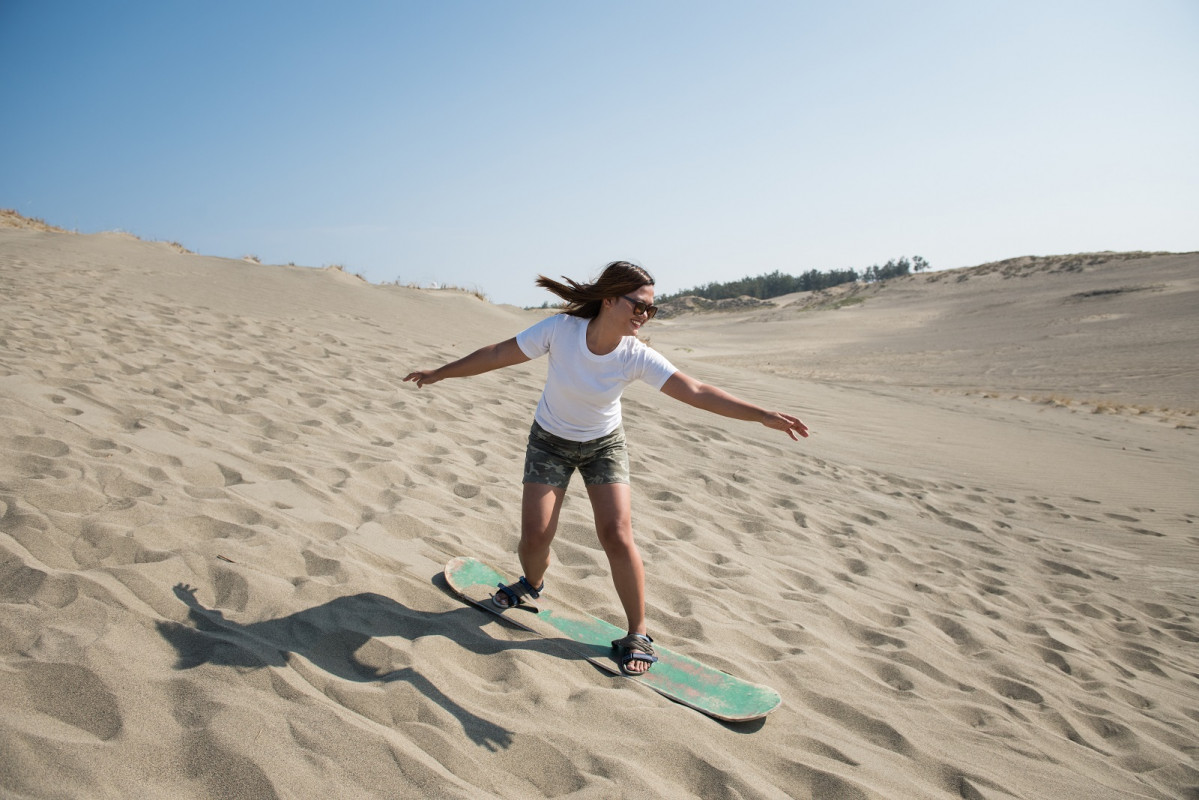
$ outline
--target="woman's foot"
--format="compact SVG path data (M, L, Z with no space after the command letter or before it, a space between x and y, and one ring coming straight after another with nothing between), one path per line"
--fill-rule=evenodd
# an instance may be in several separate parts
M500 584L499 589L492 597L492 603L500 609L507 609L527 604L522 597L527 595L535 599L539 598L541 591L546 587L543 580L541 587L533 587L523 575L517 582L507 586Z
M645 674L658 659L654 654L652 640L648 635L631 632L623 638L612 642L612 646L617 652L617 657L623 674L631 676L637 676Z

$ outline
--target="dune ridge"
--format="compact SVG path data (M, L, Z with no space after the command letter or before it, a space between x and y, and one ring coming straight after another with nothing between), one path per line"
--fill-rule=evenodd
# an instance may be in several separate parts
M1022 346L1062 396L1119 395L1167 407L1194 408L1193 355L1196 338L1184 304L1195 278L1194 257L1156 256L1111 265L1167 290L1094 296L1112 319L1074 325L1135 345L1152 313L1155 369L1118 388L1095 387L1075 336L1048 336L1063 305L1058 289L1011 283L1073 277L1072 295L1128 284L1126 274L974 276L961 283L887 285L858 305L809 316L783 307L737 318L683 317L647 329L655 346L691 374L805 418L815 435L799 445L765 429L701 414L638 386L626 395L637 529L647 565L653 635L676 649L781 692L784 705L761 724L735 727L714 722L459 603L436 580L447 559L465 553L513 569L524 440L545 370L538 362L417 392L398 378L520 331L540 314L491 306L468 294L370 286L323 271L198 256L124 236L0 229L0 694L0 785L9 797L345 797L1058 798L1195 797L1199 791L1199 618L1196 588L1199 440L1185 417L1093 413L1001 397L1030 389L1012 369L992 370L978 353L1001 331L995 363ZM621 621L584 495L575 486L564 509L546 600ZM1020 313L991 312L976 338L966 336L984 280L988 297ZM920 310L943 328L920 331Z
M683 332L697 356L775 374L841 382L929 388L1081 403L1087 401L1090 408L1167 411L1177 418L1199 413L1199 372L1188 352L1199 333L1199 253L1096 253L1071 256L1025 257L969 268L907 276L873 284L848 284L830 290L783 297L740 313L692 314L668 321L666 330Z

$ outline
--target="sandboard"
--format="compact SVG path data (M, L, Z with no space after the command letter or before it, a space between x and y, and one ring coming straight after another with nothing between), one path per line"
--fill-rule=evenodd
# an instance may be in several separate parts
M490 599L497 589L497 584L512 582L484 563L469 557L457 557L446 564L444 575L449 587L464 600L481 609L499 616L521 628L545 638L564 636L571 647L593 664L612 674L622 675L610 641L624 637L625 630L585 613L552 607L542 597L536 611L526 607L499 609ZM762 718L778 707L782 699L773 689L745 681L655 644L655 654L659 659L647 673L634 679L669 699L723 721L744 722Z

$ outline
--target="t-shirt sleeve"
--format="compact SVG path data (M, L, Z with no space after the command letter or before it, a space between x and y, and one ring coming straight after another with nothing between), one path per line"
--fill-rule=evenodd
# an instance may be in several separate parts
M644 364L640 378L656 390L660 390L667 381L677 370L669 361L657 351L646 346L643 351Z
M560 322L562 315L556 314L544 319L516 335L516 342L523 353L530 359L535 359L545 355L548 351L556 329Z

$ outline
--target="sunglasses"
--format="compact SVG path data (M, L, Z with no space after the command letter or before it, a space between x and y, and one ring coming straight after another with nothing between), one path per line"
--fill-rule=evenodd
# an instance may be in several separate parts
M638 316L645 314L647 319L652 319L656 314L658 310L657 306L652 304L639 301L627 296L621 296L621 298L629 302L632 306L634 314Z

